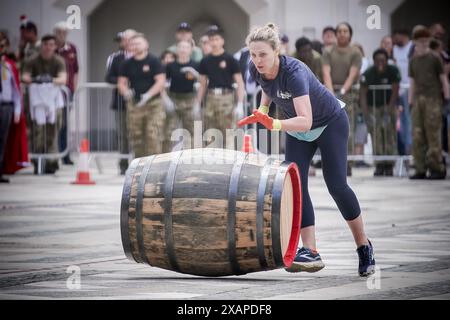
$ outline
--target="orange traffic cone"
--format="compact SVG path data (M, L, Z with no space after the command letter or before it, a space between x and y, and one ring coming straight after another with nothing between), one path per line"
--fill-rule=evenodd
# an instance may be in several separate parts
M80 153L78 163L76 181L71 182L72 184L87 185L92 185L96 183L90 179L89 164L89 142L87 139L83 139L80 144Z
M245 134L244 137L244 141L242 151L246 153L253 153L254 151L252 143L252 136L247 134Z

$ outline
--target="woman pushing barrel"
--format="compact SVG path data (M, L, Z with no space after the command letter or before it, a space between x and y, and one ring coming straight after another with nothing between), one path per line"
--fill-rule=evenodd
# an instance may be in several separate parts
M359 258L359 276L367 276L375 272L375 262L372 245L365 233L359 203L354 193L347 183L347 145L349 130L349 121L343 105L320 83L308 67L297 59L280 55L280 41L277 27L270 23L263 27L255 28L248 36L246 42L251 54L250 73L262 89L261 105L252 115L239 121L239 126L259 122L270 130L282 130L287 132L286 145L286 160L295 162L300 169L303 207L301 229L302 247L298 249L294 262L287 270L291 272L316 272L322 269L324 265L316 248L314 211L308 191L308 169L314 154L319 147L321 153L324 178L328 189L353 234ZM285 120L274 119L268 116L270 102L277 104L285 115Z

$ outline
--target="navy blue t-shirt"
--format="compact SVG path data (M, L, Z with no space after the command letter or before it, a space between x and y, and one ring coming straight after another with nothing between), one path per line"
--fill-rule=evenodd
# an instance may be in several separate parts
M280 58L280 65L278 74L276 78L272 80L264 79L251 61L250 66L251 75L262 88L265 94L268 95L275 104L280 107L286 119L295 117L297 116L293 102L293 98L309 95L312 109L312 126L310 130L327 125L340 111L341 107L338 101L333 94L328 91L325 86L320 83L312 71L302 62L294 58L281 55Z

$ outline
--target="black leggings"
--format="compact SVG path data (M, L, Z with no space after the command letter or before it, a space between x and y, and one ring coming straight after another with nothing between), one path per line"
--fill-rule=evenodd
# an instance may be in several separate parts
M335 201L339 209L345 220L350 221L356 219L361 213L360 207L357 199L354 193L347 183L347 145L349 130L349 121L346 112L342 109L337 117L330 122L319 138L311 142L302 141L287 134L286 135L286 160L294 162L298 165L301 177L302 197L302 219L301 228L315 225L314 211L308 190L308 172L311 161L318 147L321 153L323 174L328 190Z

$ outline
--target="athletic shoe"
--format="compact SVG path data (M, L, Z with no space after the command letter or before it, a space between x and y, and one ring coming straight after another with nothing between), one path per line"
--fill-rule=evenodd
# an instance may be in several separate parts
M303 248L299 248L292 264L289 268L285 268L286 271L291 272L303 272L301 271L310 272L316 272L324 268L325 265L322 261L320 256L317 251L302 247Z
M364 245L357 248L357 252L359 257L359 266L358 270L361 277L365 277L375 273L375 262L373 250L373 246L369 240L369 245Z

